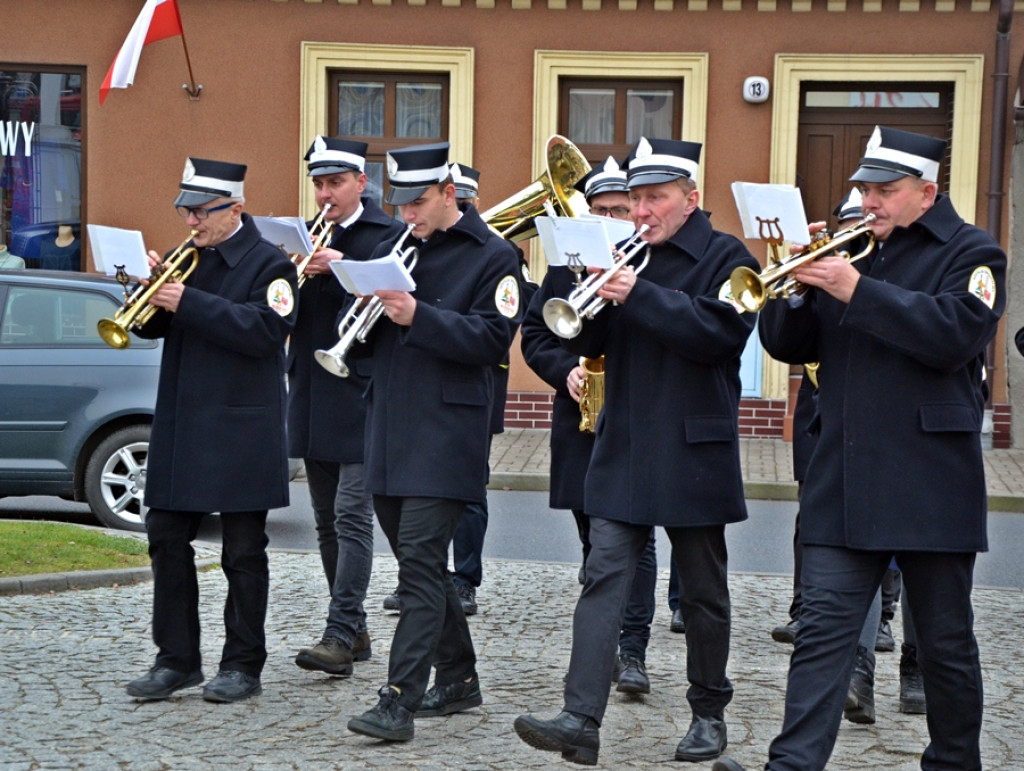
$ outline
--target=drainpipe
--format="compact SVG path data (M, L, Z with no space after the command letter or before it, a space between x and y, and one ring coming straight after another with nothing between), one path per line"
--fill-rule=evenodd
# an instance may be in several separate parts
M993 99L991 149L988 202L987 231L997 242L1001 242L1002 212L1005 195L1003 185L1005 166L1005 153L1009 67L1010 29L1015 0L1000 0L999 16L997 21ZM992 387L986 401L982 433L982 441L984 449L991 449L994 429ZM996 361L995 342L991 341L987 349L986 356L989 382L994 384L994 373L997 368ZM1015 110L1015 118L1021 119L1024 109L1018 106ZM1024 60L1020 66L1024 69Z

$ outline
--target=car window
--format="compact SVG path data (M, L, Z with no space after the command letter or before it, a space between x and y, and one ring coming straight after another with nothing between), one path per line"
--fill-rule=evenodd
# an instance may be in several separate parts
M0 329L0 346L105 346L97 331L97 323L101 318L113 316L118 307L114 299L105 293L59 288L11 285L8 289Z

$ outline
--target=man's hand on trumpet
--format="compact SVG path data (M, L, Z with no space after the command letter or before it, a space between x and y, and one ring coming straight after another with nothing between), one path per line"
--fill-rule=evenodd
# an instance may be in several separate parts
M823 290L843 303L848 303L852 297L861 275L850 261L837 254L832 254L809 262L794 271L793 278L800 283ZM807 226L812 236L824 229L826 222L815 222ZM793 247L797 254L803 247Z
M344 258L344 254L339 251L325 247L321 247L316 249L306 265L303 273L307 275L329 274L331 271L329 263L333 260L340 260Z
M620 304L625 301L636 282L637 276L632 265L625 265L618 270L605 284L598 289L597 295L602 298Z
M168 279L155 291L149 299L149 303L153 306L173 312L177 311L185 286L174 279ZM147 255L149 266L152 273L162 261L159 255L151 249ZM151 283L148 277L140 280L141 285L148 287Z

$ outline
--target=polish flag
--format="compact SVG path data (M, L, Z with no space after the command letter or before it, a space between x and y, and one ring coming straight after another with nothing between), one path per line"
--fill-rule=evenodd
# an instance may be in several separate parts
M103 105L110 88L124 88L132 84L143 47L147 44L183 34L177 0L146 0L145 5L112 64L100 89L99 102Z

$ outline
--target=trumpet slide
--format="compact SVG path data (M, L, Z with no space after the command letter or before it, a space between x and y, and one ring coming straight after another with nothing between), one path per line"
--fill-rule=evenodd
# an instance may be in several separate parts
M319 249L327 245L330 241L334 223L325 220L326 213L333 206L327 202L310 227L310 232L313 246L310 254L304 257L298 254L290 256L296 267L298 274L298 287L302 287L307 277L305 271L311 260L314 253Z
M542 312L545 323L552 332L558 336L567 339L575 338L582 329L583 319L592 319L609 301L604 298L597 297L597 293L618 271L624 267L640 252L647 249L644 259L634 270L639 274L649 262L649 246L641 237L651 228L647 225L643 225L625 244L610 268L602 272L591 274L579 284L567 298L551 298L545 302Z
M348 377L350 370L344 359L353 345L357 343L364 343L373 327L384 313L385 308L382 301L374 295L358 298L341 319L338 329L339 341L331 349L317 349L314 354L315 360L328 371L339 377ZM401 247L415 226L410 224L404 233L397 241L390 254L400 256L407 270L412 271L418 259L418 248L410 247L403 252Z
M189 236L165 259L151 270L148 287L140 284L130 295L127 290L129 276L119 267L117 278L125 289L125 301L112 318L102 318L97 323L97 329L100 336L107 344L116 349L124 349L129 347L131 342L130 332L139 329L146 324L158 310L157 306L150 305L149 300L163 284L169 281L182 281L190 275L198 264L198 251L194 246L188 247L189 242L199 233L192 229ZM187 262L187 268L182 268Z
M875 220L875 214L868 214L858 222L831 235L824 235L799 252L785 259L770 264L760 273L744 266L736 268L730 275L730 287L733 297L746 312L758 312L772 299L785 298L803 291L804 285L797 281L791 274L800 267L842 249L863 235L869 235L868 242L864 249L852 256L845 252L840 252L848 262L852 263L870 254L876 242L869 224Z

